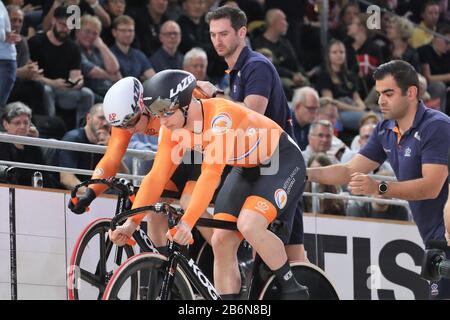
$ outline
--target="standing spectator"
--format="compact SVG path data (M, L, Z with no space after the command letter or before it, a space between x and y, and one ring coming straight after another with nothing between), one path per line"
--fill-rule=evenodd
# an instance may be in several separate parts
M426 28L436 32L437 25L439 18L439 4L433 0L424 2L421 12L421 17L422 19L419 26L415 28L410 39L410 43L413 48L418 48L425 45L429 44L433 39L433 35L425 30L423 29Z
M338 107L342 123L345 129L349 129L354 131L358 131L358 123L364 112L365 106L358 92L357 77L347 68L346 57L346 50L344 44L338 40L332 40L329 45L325 59L325 68L318 77L317 88L322 97L327 97L335 100Z
M17 54L15 44L21 40L20 31L12 30L8 13L2 1L0 3L0 110L3 108L7 101L14 84L16 73L16 56Z
M2 115L2 124L7 134L22 136L38 137L39 133L38 132L31 122L32 112L30 108L21 102L14 102L6 105ZM45 164L42 152L39 147L19 144L6 143L0 142L0 160L19 162L38 164L43 165ZM11 180L9 183L24 185L28 186L32 185L32 178L34 170L30 169L14 168ZM42 171L44 186L47 187L56 187L58 186L56 181L51 174Z
M209 24L211 40L218 55L224 58L230 71L230 97L235 101L242 102L245 106L270 118L276 122L294 139L291 114L278 73L271 62L261 54L251 50L245 44L247 19L245 13L237 8L223 6L207 14L206 19ZM303 244L303 221L301 207L297 207L290 239L285 248L290 261L307 261ZM198 82L199 86L211 96L217 92L215 87L210 84Z
M355 195L383 195L387 197L408 200L415 223L424 242L432 239L443 240L445 231L443 216L443 209L448 193L448 184L444 183L448 174L447 166L450 143L450 118L442 113L426 107L417 97L419 84L417 74L414 68L405 61L394 60L378 67L374 73L381 111L385 120L378 124L365 146L350 162L321 168L307 168L308 180L321 183L336 185L348 184L349 190ZM377 181L366 175L386 160L388 159L395 173L397 181ZM431 283L431 298L450 298L450 280L444 279L437 283Z
M79 49L75 43L69 39L69 30L65 20L68 18L67 8L62 6L57 8L54 12L54 16L51 29L45 33L38 34L29 40L30 54L32 60L37 62L42 69L44 77L42 79L45 85L45 92L46 104L49 108L49 115L55 115L55 103L62 109L76 110L76 125L79 124L92 105L94 100L94 94L90 89L83 87L84 81L81 72L81 54Z
M35 114L48 114L48 109L44 104L44 85L39 81L42 77L42 72L37 63L30 60L30 55L28 43L25 37L22 37L20 41L16 44L17 58L16 80L8 100L9 102L18 101L24 102L28 106L30 107ZM10 18L11 24L13 30L20 30L22 27L24 19L24 14L19 6L10 5L7 7Z
M136 24L137 44L139 49L149 58L161 45L159 38L160 25L169 19L166 13L168 5L168 0L148 0L146 5L144 8L140 7L135 8L129 13L135 20Z
M135 26L134 21L131 17L124 15L116 18L113 22L113 30L112 32L115 39L115 45L111 47L111 50L118 60L120 67L120 72L123 77L131 76L144 81L155 74L154 70L148 59L142 51L131 47L132 44L135 37Z
M271 62L261 54L251 50L245 44L246 28L247 20L244 12L239 9L225 6L208 13L207 20L210 26L210 30L211 40L218 54L225 59L229 69L230 81L230 97L235 101L239 101L244 103L244 105L270 118L278 123L288 134L292 136L292 120L289 107L281 83L278 73ZM214 86L207 88L206 86L202 89L212 95L216 91Z
M418 49L419 54L422 65L423 73L428 82L428 91L430 94L431 98L440 98L440 109L445 113L447 105L447 89L450 84L450 43L449 41L436 36L430 44L423 46ZM443 25L438 28L438 32L446 37L450 37L450 26L446 25ZM450 109L446 111L450 114Z
M317 115L317 112L319 108L319 96L316 90L310 87L302 87L294 91L294 95L292 101L293 117L293 128L295 137L298 145L303 152L309 143L308 139L308 135L310 128L311 123L313 122Z
M110 133L111 129L105 117L102 104L95 104L86 116L86 125L83 127L74 129L66 133L61 141L64 141L101 145L107 145L110 137ZM58 150L56 157L57 165L63 167L93 170L96 166L98 162L102 157L102 154L87 153L68 150ZM66 189L72 189L81 182L89 178L89 177L66 172L60 172L60 182ZM122 163L122 172L125 169Z
M76 31L76 35L77 43L81 51L82 56L81 63L81 67L84 77L86 86L94 92L95 96L95 103L102 102L104 96L113 83L121 78L119 70L119 64L116 58L100 37L101 29L101 22L96 16L85 15L81 18L80 25L80 29Z
M288 39L284 37L288 29L288 25L285 14L280 9L271 9L266 13L265 24L266 28L264 33L253 40L252 46L255 50L261 48L268 48L273 53L273 63L278 72L283 83L283 87L285 91L288 100L292 100L293 89L299 87L310 84L306 76L302 74L302 69L299 65L295 51Z
M181 39L181 33L180 26L174 21L168 20L162 24L160 31L159 38L162 44L160 48L150 57L150 61L155 71L158 72L167 69L182 69L183 61L183 55L178 51L178 47L180 43Z
M110 47L115 44L115 40L112 34L112 23L114 19L124 14L125 14L126 4L126 0L106 0L104 6L106 11L110 17L111 23L109 27L102 27L101 38L109 48Z
M183 70L187 71L191 73L195 76L197 80L204 81L208 81L207 74L208 58L206 52L202 49L198 47L195 47L190 50L184 55L183 66Z

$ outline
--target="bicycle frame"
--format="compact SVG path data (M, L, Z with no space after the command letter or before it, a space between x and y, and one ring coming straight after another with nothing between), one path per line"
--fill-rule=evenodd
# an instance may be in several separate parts
M172 241L168 241L168 261L162 286L160 297L161 300L167 300L171 291L178 265L180 266L190 282L199 292L203 298L210 300L221 300L220 296L210 281L196 264L193 259L187 259L180 251L178 244ZM114 230L116 225L129 217L144 211L153 211L156 213L162 213L168 215L169 229L173 228L183 213L183 209L177 209L168 204L162 203L158 203L154 205L138 208L123 212L115 216L111 222L111 229ZM261 276L259 271L260 265L265 265L258 255L256 255L250 287L247 297L251 299L257 296L265 281ZM200 218L197 222L196 226L208 227L232 230L237 230L237 226L235 222ZM152 245L152 241L142 231L136 239L138 241L139 237L143 237L144 245Z
M178 264L179 264L187 277L190 283L193 284L202 296L204 298L208 300L221 300L220 296L217 292L215 288L209 280L195 263L193 259L188 260L179 250L179 246L172 241L169 244L169 258L164 278L160 296L161 300L168 300L175 276Z

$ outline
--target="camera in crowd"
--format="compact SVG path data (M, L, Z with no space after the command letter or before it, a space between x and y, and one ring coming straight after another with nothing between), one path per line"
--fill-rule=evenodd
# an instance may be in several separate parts
M421 277L427 280L432 281L438 281L442 278L450 279L450 260L446 256L445 251L450 249L447 245L447 241L431 240L426 243L426 247L422 265Z

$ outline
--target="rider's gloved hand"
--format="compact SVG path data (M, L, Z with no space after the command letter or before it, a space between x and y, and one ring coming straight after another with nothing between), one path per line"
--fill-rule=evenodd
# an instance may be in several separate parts
M91 203L96 197L96 195L94 191L90 188L86 188L86 192L82 195L75 198L70 199L68 207L71 211L77 214L81 214L84 213Z

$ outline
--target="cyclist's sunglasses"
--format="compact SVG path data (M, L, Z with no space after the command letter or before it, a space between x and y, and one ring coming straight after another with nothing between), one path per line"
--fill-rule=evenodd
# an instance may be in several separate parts
M154 116L161 117L167 117L172 115L177 111L178 107L177 101L173 101L169 99L163 99L159 97L155 100L152 99L148 97L144 97L143 100L144 104L147 108Z

